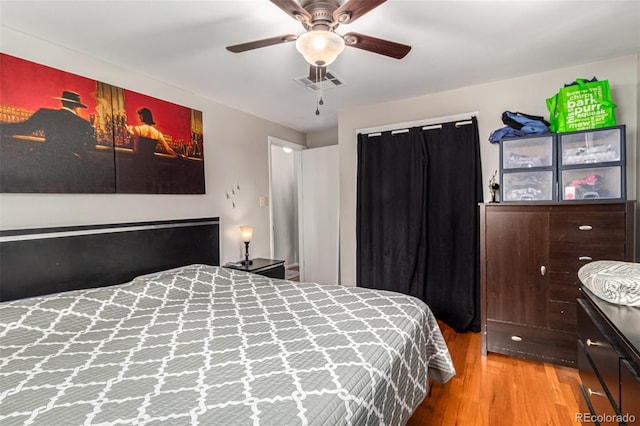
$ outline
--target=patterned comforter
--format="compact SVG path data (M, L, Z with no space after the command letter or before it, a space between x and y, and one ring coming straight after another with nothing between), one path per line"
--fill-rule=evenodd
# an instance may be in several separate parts
M449 353L433 315L423 301L400 294L367 289L290 282L218 267L192 265L141 277L119 286L68 292L0 304L0 424L85 425L99 424L178 425L287 425L308 424L327 425L404 424L426 395L428 376L441 383L456 375Z
M598 297L610 303L629 306L640 307L640 263L602 260L587 263L579 269L578 276L582 283Z

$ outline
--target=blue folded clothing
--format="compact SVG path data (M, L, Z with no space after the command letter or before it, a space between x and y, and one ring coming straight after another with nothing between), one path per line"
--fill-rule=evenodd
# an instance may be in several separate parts
M509 111L505 111L502 117L503 123L521 131L528 135L531 134L543 134L550 133L549 123L540 116L535 116L518 112L514 113Z
M499 143L502 139L506 138L521 137L527 135L523 131L515 129L509 126L505 126L505 127L495 130L490 134L489 139L490 143Z

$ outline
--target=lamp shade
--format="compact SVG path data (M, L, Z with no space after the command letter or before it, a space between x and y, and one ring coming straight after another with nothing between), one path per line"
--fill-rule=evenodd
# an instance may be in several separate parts
M324 30L313 30L303 34L296 39L296 49L302 54L306 61L315 66L326 66L332 63L344 49L345 45L343 38L333 32Z
M243 242L250 242L252 238L253 231L253 227L251 226L241 226L240 229Z

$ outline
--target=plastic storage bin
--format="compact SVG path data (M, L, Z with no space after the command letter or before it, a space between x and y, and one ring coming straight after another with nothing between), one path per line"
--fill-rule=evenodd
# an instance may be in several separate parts
M556 200L555 190L555 174L553 170L542 170L540 171L528 171L506 172L502 173L502 183L501 187L502 193L502 201L508 202L529 201L552 201Z
M621 166L611 166L609 167L579 168L575 169L563 169L560 176L561 200L565 201L580 200L625 199L624 182L623 175Z
M549 201L557 201L556 188L557 155L556 136L552 134L517 138L503 139L500 144L500 200L504 202Z
M534 137L507 139L501 141L501 146L502 170L529 168L545 168L554 166L554 138L552 134L544 137Z
M626 152L625 125L620 125L613 127L561 134L557 135L558 156L559 200L569 202L588 200L621 200L626 199Z
M624 129L623 125L619 127L559 135L560 163L560 167L575 165L590 165L602 163L618 162L623 161L625 146Z

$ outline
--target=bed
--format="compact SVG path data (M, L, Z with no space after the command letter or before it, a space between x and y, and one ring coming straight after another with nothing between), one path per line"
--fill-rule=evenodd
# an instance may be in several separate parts
M218 266L218 220L206 219L81 228L79 236L68 229L8 232L0 233L1 293L6 300L0 303L0 424L84 425L93 424L193 424L210 425L381 424L396 425L405 423L427 394L429 379L444 383L456 374L447 347L429 307L417 299L392 292L280 280ZM123 238L128 248L154 244L155 256L121 256L122 267L105 278L89 272L79 257L90 258L101 271L114 269L112 248L121 253ZM60 270L49 287L45 284L47 273L33 273L35 264L11 256L30 258L50 245L58 247L53 265ZM25 273L31 294L26 295L20 273ZM96 247L95 237L110 243ZM189 243L189 251L182 241L184 237Z

